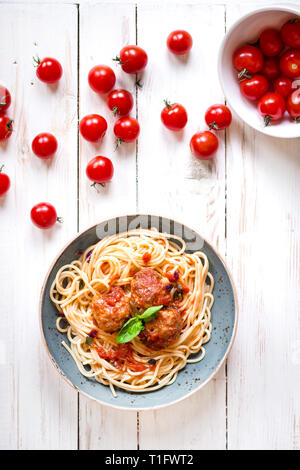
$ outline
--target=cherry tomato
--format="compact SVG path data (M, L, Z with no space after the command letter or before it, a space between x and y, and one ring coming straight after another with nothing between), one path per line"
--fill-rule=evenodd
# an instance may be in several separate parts
M62 219L58 217L54 206L48 203L43 202L36 205L32 208L31 213L31 220L38 228L45 229L51 228L56 222L62 222Z
M295 19L297 20L292 20L283 25L281 29L281 37L284 43L288 46L294 48L299 48L300 46L300 24L299 20Z
M38 58L34 58L35 63L37 64L36 75L41 81L49 84L57 82L61 78L63 71L61 64L54 58L46 57L42 61Z
M9 190L10 186L10 179L7 174L1 172L3 171L4 166L3 164L0 168L0 197L2 196Z
M279 54L282 50L283 48L283 44L281 40L279 31L273 28L268 28L263 31L260 36L259 42L260 48L264 55L267 56L275 56Z
M104 94L109 92L114 86L116 81L116 77L114 72L109 66L103 65L95 65L89 72L88 77L88 81L90 86L94 92Z
M126 90L121 89L117 89L115 90L114 90L108 95L107 102L108 107L113 111L114 115L125 115L129 114L129 113L133 107L133 98L131 94Z
M79 125L79 129L82 137L91 142L99 142L104 136L107 130L107 124L106 120L102 116L95 114L91 114L82 118Z
M286 99L288 97L292 90L292 80L289 78L284 76L280 76L273 82L274 91L278 93Z
M134 74L141 72L146 66L148 61L148 57L146 53L143 49L138 46L134 45L130 45L122 48L119 56L114 59L116 62L120 63L123 71L127 73Z
M117 138L117 147L123 142L132 142L136 140L139 135L140 129L139 123L135 118L129 117L124 117L117 120L114 126L114 133Z
M218 147L218 140L216 136L210 131L203 131L193 135L190 142L190 147L191 151L197 158L205 160L210 159L213 154L217 151Z
M280 60L280 68L283 74L289 77L294 78L295 78L300 76L300 50L292 49L287 51L282 55L282 56Z
M289 95L287 102L287 110L291 117L295 119L298 123L300 120L300 89L298 89Z
M0 141L3 141L9 138L11 135L13 131L13 120L11 120L8 116L0 114Z
M221 130L227 128L231 123L232 119L232 115L230 109L226 106L222 104L217 104L209 107L205 114L205 120L210 129Z
M257 47L249 45L245 45L237 50L234 54L233 59L233 63L235 68L240 71L239 78L247 73L253 74L258 72L262 69L264 61L262 52Z
M11 97L10 93L8 89L1 85L0 86L0 112L2 113L7 110L11 103Z
M34 154L38 157L42 159L46 159L50 158L56 153L58 145L57 141L54 135L53 135L49 133L40 133L33 139L32 144L32 150Z
M282 96L276 92L268 93L261 98L258 104L258 110L260 114L264 117L265 127L271 122L271 120L275 121L281 119L285 111L286 107L285 102Z
M177 55L182 55L187 53L192 48L193 42L192 37L187 31L183 30L177 30L170 33L167 39L167 46L169 50L173 53Z
M261 74L265 76L268 80L272 80L276 78L280 75L280 71L279 62L278 58L270 57L265 59L264 65L262 69Z
M258 74L249 79L246 79L240 82L240 88L241 92L247 99L252 100L256 100L260 99L268 90L269 86L268 80L262 75Z
M106 157L102 156L95 156L88 164L86 170L87 177L94 183L98 183L103 185L111 180L113 176L114 172L114 168L112 163L110 159Z
M161 119L164 125L169 129L174 131L178 131L184 128L187 122L188 117L187 113L185 109L182 105L176 103L172 104L165 99L165 105L166 105L163 109L161 113Z

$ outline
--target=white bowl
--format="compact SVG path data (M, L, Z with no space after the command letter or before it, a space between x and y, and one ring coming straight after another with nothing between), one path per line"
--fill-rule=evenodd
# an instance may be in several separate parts
M300 15L300 9L288 7L272 6L253 11L244 16L232 25L223 40L219 51L218 68L219 79L225 96L229 105L238 115L242 120L255 129L265 134L276 137L285 138L291 138L300 137L300 123L290 120L286 112L282 120L270 124L265 128L263 119L257 111L257 102L253 102L248 100L241 94L237 77L237 72L234 68L232 62L232 58L235 51L240 47L246 43L252 43L256 42L262 30L268 27L274 27L280 29L282 25L291 19Z

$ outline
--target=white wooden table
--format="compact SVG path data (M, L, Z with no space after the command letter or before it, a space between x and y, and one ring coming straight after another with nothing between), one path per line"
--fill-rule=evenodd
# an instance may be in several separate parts
M7 84L14 100L9 112L15 121L15 132L5 147L0 147L0 158L12 180L12 189L0 203L1 276L0 383L0 449L241 449L285 449L300 448L300 156L300 139L287 141L270 138L254 131L235 118L229 132L220 134L220 148L212 163L203 163L190 156L188 142L192 133L204 125L203 114L209 105L224 100L217 78L217 52L226 28L242 14L255 8L255 4L242 2L160 2L156 4L145 0L134 3L98 2L0 2L0 81ZM63 245L79 231L107 217L138 211L166 215L192 224L226 257L237 286L240 308L240 320L236 341L226 365L208 386L179 404L154 412L123 412L99 405L77 394L57 373L50 363L41 341L38 319L38 303L41 284L51 261ZM135 78L117 69L118 85L136 93L136 113L141 124L141 134L137 145L124 145L114 153L113 120L103 100L88 89L87 74L93 64L109 63L124 44L137 42L149 52L149 64L142 78L143 89L135 91ZM111 157L115 166L115 176L112 183L98 193L89 184L85 175L87 161L98 153ZM78 139L77 120L89 112L103 114L109 122L109 131L103 143L97 147ZM189 122L183 133L176 135L163 128L160 121L160 111L165 97L185 104L189 114ZM38 81L32 63L32 55L57 57L63 65L64 75L57 89L50 88ZM54 203L65 222L48 232L39 231L31 224L29 213L34 204L44 200ZM170 57L165 46L166 35L177 27L189 30L194 38L194 46L188 61ZM47 130L59 138L60 149L53 162L48 164L32 156L29 145L38 132Z

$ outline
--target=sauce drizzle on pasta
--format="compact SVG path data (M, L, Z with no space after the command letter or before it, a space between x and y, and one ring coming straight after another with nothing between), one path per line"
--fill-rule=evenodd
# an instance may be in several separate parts
M56 324L58 330L66 335L70 345L63 341L63 345L72 356L79 370L85 377L94 378L99 382L110 387L112 392L116 396L115 387L135 392L143 392L156 390L174 382L179 371L188 363L201 361L205 355L205 344L210 340L212 327L211 320L211 309L214 300L213 296L214 278L209 272L209 263L205 254L200 251L190 254L185 252L185 242L178 236L160 233L155 229L137 229L104 238L94 245L87 248L80 258L59 269L50 290L50 296L57 308L59 313ZM116 341L117 333L109 333L102 331L95 323L91 308L92 300L97 294L107 292L113 286L121 286L127 296L130 296L130 288L133 275L145 267L154 269L163 279L179 279L182 284L182 294L176 300L176 307L183 317L183 326L176 341L165 349L153 350L143 343L140 336L135 337L122 351ZM87 341L91 330L94 337ZM68 326L62 325L63 320L68 322Z

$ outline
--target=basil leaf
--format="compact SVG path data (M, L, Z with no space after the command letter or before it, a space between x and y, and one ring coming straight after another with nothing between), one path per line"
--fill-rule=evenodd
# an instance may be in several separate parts
M147 309L145 311L143 314L138 316L139 319L145 321L143 322L148 322L154 319L159 311L163 308L163 305L159 305L161 306L154 306Z
M86 339L85 343L90 346L93 342L93 337L87 336Z
M143 323L137 316L135 317L130 319L125 323L120 331L117 336L117 343L120 344L126 343L130 341L135 337L144 329Z
M159 311L163 308L162 304L161 306L156 306L148 308L142 315L137 315L126 322L118 334L116 340L118 344L126 343L130 341L138 335L144 328L144 322L148 322L154 319Z

